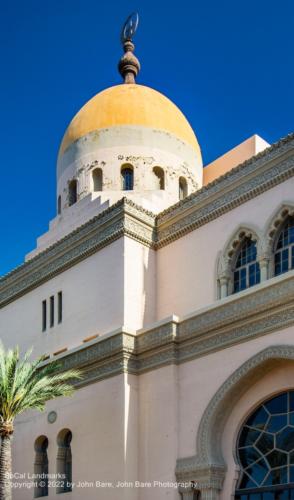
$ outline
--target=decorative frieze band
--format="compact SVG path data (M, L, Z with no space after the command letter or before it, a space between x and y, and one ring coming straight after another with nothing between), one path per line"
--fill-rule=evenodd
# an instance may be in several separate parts
M294 133L253 158L249 160L169 209L156 216L151 212L138 206L128 199L124 198L71 233L47 249L23 264L5 276L0 281L0 308L86 258L112 242L123 236L127 236L139 242L156 250L180 237L220 216L278 184L294 176Z
M0 282L0 308L8 303L76 264L124 235L136 240L148 246L153 247L153 235L155 220L155 215L137 206L129 200L124 198L114 205L89 221L47 249L2 278Z
M294 133L292 133L272 145L268 148L242 163L220 177L216 179L198 191L181 201L175 205L168 208L159 214L158 219L158 224L163 224L172 218L177 216L188 209L194 207L195 201L198 203L202 202L209 198L216 196L225 189L230 189L233 184L242 182L247 179L250 174L254 175L270 162L275 160L280 161L281 156L287 155L293 149L294 137Z
M268 281L266 285L262 284L235 297L227 299L203 312L182 321L173 318L158 326L135 335L124 331L118 332L113 335L99 338L89 345L78 348L60 355L59 359L62 370L78 367L85 369L85 376L82 385L124 372L137 374L169 364L179 364L241 342L247 341L270 332L279 330L294 324L294 271L279 278L274 278ZM238 316L233 313L238 310Z
M157 247L159 248L175 240L194 229L202 226L264 192L278 184L285 181L294 175L294 156L256 176L237 186L232 184L231 189L221 193L223 194L215 198L207 198L205 203L201 202L201 195L197 204L197 192L194 196L194 204L193 211L189 211L185 216L184 212L177 220L173 221L171 215L171 220L161 224L160 219L160 215L158 220Z

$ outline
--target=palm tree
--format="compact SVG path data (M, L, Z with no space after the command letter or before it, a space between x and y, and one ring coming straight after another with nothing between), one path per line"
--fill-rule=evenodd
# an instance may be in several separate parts
M0 459L0 500L12 500L11 481L11 440L14 429L14 420L16 416L27 410L32 409L41 411L44 410L47 401L62 396L69 396L73 393L74 389L71 382L75 379L81 378L80 372L76 370L70 370L65 372L61 372L59 362L52 362L43 366L44 356L32 362L29 361L31 350L26 353L21 360L18 347L6 351L0 341L0 436L1 440Z

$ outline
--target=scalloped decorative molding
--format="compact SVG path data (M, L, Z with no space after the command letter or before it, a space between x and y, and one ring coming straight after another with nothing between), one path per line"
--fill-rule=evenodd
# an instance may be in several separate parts
M217 268L217 279L220 280L223 278L227 279L231 279L232 275L232 268L235 264L235 259L237 255L239 247L245 239L251 239L256 242L258 247L262 238L262 236L257 228L253 228L241 225L237 230L236 229L230 238L219 258Z
M257 196L276 185L294 176L294 134L292 134L213 182L157 216L124 198L27 262L16 268L0 280L0 308L86 258L90 255L121 237L127 236L139 242L156 250L235 208L245 202Z
M222 436L225 424L230 413L244 393L259 379L263 376L275 366L285 360L294 360L294 345L278 345L271 346L261 351L241 365L220 387L211 400L202 416L197 435L196 452L195 456L179 459L177 460L176 471L176 476L178 481L194 481L201 490L208 486L213 492L213 498L219 498L218 493L221 490L226 470L226 465L222 454L221 445ZM215 474L217 478L215 481Z
M269 251L273 248L277 235L288 217L294 217L294 205L290 204L283 204L276 212L272 218L269 226L266 231L266 236L268 241Z

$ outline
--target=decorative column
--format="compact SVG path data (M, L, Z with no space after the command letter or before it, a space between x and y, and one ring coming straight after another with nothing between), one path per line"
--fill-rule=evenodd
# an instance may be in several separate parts
M214 488L203 488L205 489L201 489L201 500L219 500L219 490Z
M192 486L188 487L189 486L185 487L179 487L179 491L181 495L182 500L194 500L195 498L194 494L195 492L194 488Z
M270 260L268 256L266 254L259 259L260 273L260 282L263 282L267 280L269 275L269 262Z
M230 258L226 255L222 254L218 260L217 273L217 277L219 285L219 298L222 299L228 296L229 294L229 287L232 275L231 268L231 263Z
M201 463L199 463L196 456L177 460L176 475L179 486L179 491L181 495L181 500L207 500L219 500L225 476L226 468L223 464L216 465Z
M264 237L259 240L259 241L257 245L257 261L259 262L260 270L260 282L262 282L266 281L269 277L269 266L272 254L272 245L268 237Z
M227 275L223 275L219 278L220 288L220 298L222 299L228 296L229 279Z

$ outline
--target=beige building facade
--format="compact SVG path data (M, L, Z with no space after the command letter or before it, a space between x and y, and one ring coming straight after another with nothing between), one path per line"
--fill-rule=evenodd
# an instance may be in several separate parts
M292 134L271 146L256 135L204 168L197 139L182 112L161 93L134 83L125 83L103 91L87 103L70 124L63 139L57 162L57 215L23 264L2 278L0 292L0 333L5 346L20 345L23 351L34 345L34 355L47 354L46 364L58 359L62 368L80 367L85 375L73 397L49 402L45 413L27 413L18 418L13 446L13 465L17 475L14 500L28 500L39 497L97 500L270 500L294 498L294 238L294 138ZM31 484L30 475L48 471L50 482Z

